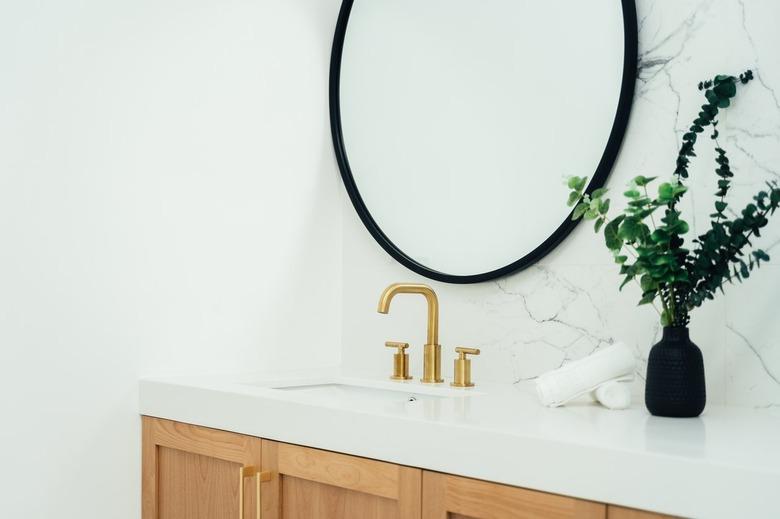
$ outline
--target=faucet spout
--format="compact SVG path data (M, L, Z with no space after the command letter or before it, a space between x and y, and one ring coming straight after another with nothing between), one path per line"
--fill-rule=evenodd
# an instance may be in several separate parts
M380 313L385 314L389 313L390 304L393 298L398 294L418 294L422 295L426 298L428 311L427 328L427 344L438 344L438 331L439 309L438 299L434 291L430 286L423 284L401 283L397 283L389 286L384 290L380 298L377 310Z
M429 383L438 383L444 381L441 377L441 360L440 353L441 347L438 343L439 306L437 297L433 289L429 285L409 283L398 283L388 286L381 294L377 309L379 313L385 314L389 313L390 303L397 294L419 294L425 296L427 303L427 341L424 347L424 375L422 381Z

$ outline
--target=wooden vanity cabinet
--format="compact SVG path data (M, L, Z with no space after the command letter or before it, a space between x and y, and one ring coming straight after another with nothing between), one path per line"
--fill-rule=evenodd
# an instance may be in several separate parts
M422 470L384 462L282 443L263 440L263 469L274 475L268 485L268 492L263 494L263 519L421 519Z
M423 475L423 518L428 519L602 519L607 518L606 505L553 494L546 493L440 473L425 471Z
M143 416L142 519L257 519L256 500L259 493L263 519L421 519L422 473L420 469L261 439L233 433ZM255 477L244 477L243 467L254 467L271 476L257 492ZM243 488L244 511L240 509L241 484Z
M385 462L267 440L155 418L143 417L142 519L260 519L256 506L259 498L261 519L660 519L664 516L567 497L408 467Z
M236 519L240 512L240 499L243 487L245 517L255 519L256 502L253 481L242 474L242 467L259 467L261 463L262 441L258 438L166 420L142 417L142 519Z

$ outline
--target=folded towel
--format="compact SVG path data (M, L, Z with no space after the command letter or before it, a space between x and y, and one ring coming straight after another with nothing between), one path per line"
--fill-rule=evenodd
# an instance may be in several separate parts
M633 378L636 360L630 348L622 343L618 343L602 349L585 358L571 362L557 369L539 376L536 382L536 390L543 405L554 407L560 406L573 399L587 393L595 390L607 382L619 380L629 380ZM612 385L612 392L623 391L623 386L616 389ZM609 387L602 391L606 398L610 398L607 394Z
M600 404L609 409L617 410L621 409L625 409L629 407L631 402L631 395L630 384L622 380L614 380L603 383L593 391L593 396Z

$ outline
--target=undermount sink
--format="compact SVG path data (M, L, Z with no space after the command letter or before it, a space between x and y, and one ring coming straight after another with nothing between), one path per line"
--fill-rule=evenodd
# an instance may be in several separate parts
M354 408L373 409L406 407L413 408L422 405L432 405L453 399L459 399L478 394L470 390L466 391L437 386L430 387L417 383L399 383L387 381L353 380L336 378L329 380L286 381L267 385L269 389L279 391L297 400L304 400L315 404Z
M383 389L339 383L325 383L323 384L299 385L274 388L280 390L308 394L319 398L336 399L341 401L370 402L389 402L394 403L398 402L409 403L426 400L447 398L452 396L424 394L400 388L396 389Z

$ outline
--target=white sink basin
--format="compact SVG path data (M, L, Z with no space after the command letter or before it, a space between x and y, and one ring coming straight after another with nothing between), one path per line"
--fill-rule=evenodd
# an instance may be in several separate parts
M342 407L354 409L376 410L381 409L385 410L406 408L410 410L421 406L426 407L437 406L444 402L480 394L471 390L452 389L446 386L428 386L413 381L401 382L366 380L337 377L332 379L306 380L289 380L272 383L257 384L281 392L298 401L304 401L319 405Z
M325 383L323 384L299 385L273 388L278 390L294 392L300 394L310 395L317 398L331 399L343 402L368 403L413 403L417 401L432 400L452 397L454 395L434 395L420 393L401 388L391 390L340 383Z

